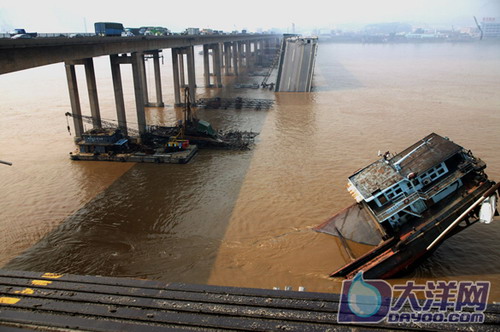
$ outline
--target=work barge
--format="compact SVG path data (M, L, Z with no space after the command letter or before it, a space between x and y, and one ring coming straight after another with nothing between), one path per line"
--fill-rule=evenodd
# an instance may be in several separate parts
M184 164L190 161L198 151L198 147L207 148L236 149L241 150L248 149L258 134L253 132L243 131L216 131L210 123L196 117L191 107L189 88L185 88L185 101L182 119L178 121L177 125L170 126L152 125L147 126L144 133L125 127L120 127L115 122L100 120L100 126L94 128L83 133L75 142L78 148L75 152L70 152L71 160L98 161L138 162ZM67 112L65 116L79 119L94 124L96 119L91 116L78 115ZM238 98L239 106L243 105L243 98ZM68 131L70 132L69 120L68 122ZM133 137L126 134L133 134Z
M75 152L70 152L70 157L72 160L93 161L108 161L131 162L138 162L182 164L189 162L194 156L198 150L197 145L190 145L189 141L179 142L179 140L170 140L161 144L157 144L155 149L150 151L140 148L140 144L138 140L130 137L125 137L119 129L107 128L100 128L98 129L93 129L84 133L81 140L77 142L79 150Z
M435 250L448 238L477 222L490 223L498 213L496 209L497 193L499 185L489 179L484 171L487 165L467 150L445 137L432 133L395 156L387 152L378 160L349 176L347 188L356 202L315 228L314 230L339 237L342 245L351 261L331 274L332 277L342 277L350 279L362 271L365 278L388 278L407 273ZM361 257L354 257L347 240L375 246Z

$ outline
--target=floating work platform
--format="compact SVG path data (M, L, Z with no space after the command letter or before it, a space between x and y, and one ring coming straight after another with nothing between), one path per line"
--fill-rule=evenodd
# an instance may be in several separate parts
M142 152L109 154L105 153L98 154L94 153L90 153L74 152L70 153L70 157L72 160L93 161L105 161L126 162L151 163L185 164L191 160L198 151L197 145L190 145L189 147L182 151L147 154Z
M23 330L66 331L82 330L89 331L156 331L199 330L208 331L219 330L262 331L342 331L357 328L366 331L401 331L427 329L435 331L497 331L500 324L500 305L489 304L485 312L484 324L442 323L415 323L345 324L338 324L337 317L339 294L334 294L197 285L130 279L0 270L0 330L15 331Z

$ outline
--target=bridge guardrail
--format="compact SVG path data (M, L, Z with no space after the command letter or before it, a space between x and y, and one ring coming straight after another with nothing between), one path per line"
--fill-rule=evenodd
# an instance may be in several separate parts
M72 36L85 37L89 37L97 35L94 33L38 33L36 38L46 38L63 37L68 38ZM12 35L9 33L0 33L0 38L11 38Z

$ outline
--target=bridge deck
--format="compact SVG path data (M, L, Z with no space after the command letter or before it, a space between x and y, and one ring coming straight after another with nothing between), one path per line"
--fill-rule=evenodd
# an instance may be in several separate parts
M120 330L132 331L199 330L253 330L264 331L277 330L300 331L349 330L353 325L339 325L336 320L339 296L334 294L224 287L175 283L167 284L155 281L101 277L0 270L0 329L16 331L20 329L115 331ZM499 305L490 305L487 311L485 324L428 324L424 326L413 324L400 325L386 324L360 327L364 330L403 330L428 328L434 330L498 331L500 320Z
M255 41L280 38L280 35L270 34L230 34L228 35L191 35L157 36L111 37L94 37L71 38L60 37L56 38L10 39L0 38L0 74L8 73L55 63L115 54L119 54L182 47L229 42Z

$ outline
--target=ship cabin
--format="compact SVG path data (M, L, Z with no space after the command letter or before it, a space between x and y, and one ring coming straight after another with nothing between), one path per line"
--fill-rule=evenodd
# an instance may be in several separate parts
M123 135L119 129L109 128L95 128L97 129L92 129L82 134L82 139L78 143L80 153L85 153L102 154L109 153L107 154L121 153L128 149L128 139L123 137Z
M433 133L399 153L394 156L387 152L380 159L355 173L348 180L348 190L358 203L368 207L371 213L389 234L395 233L405 224L413 227L416 220L424 221L426 211L463 187L467 177L473 177L474 171L485 167L481 161L474 158L472 154L448 139Z

